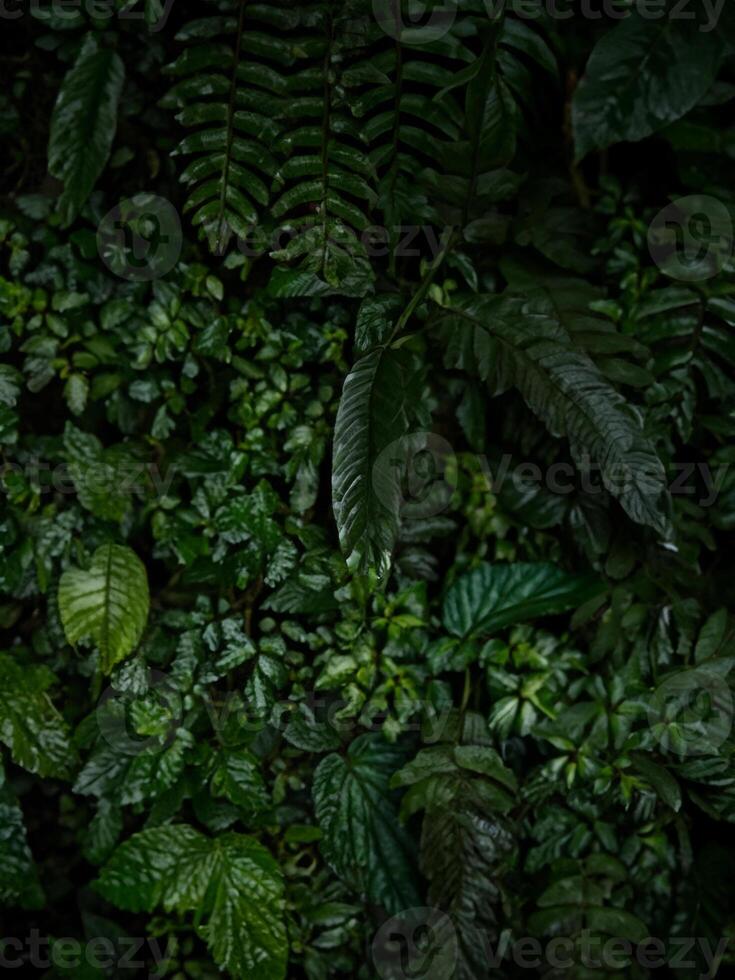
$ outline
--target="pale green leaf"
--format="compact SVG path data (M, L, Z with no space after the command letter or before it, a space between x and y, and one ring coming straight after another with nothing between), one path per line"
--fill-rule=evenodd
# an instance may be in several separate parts
M122 545L106 544L95 550L89 569L70 568L61 575L58 597L60 613L68 643L75 644L81 640L93 640L100 653L100 666L103 673L110 673L114 665L129 655L139 642L147 621L149 606L149 590L145 566L131 549Z

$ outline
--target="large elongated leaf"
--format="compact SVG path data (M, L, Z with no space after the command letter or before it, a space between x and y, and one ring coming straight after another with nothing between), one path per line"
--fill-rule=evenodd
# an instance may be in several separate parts
M354 366L345 380L335 425L332 476L333 506L342 548L351 566L363 569L373 566L380 576L388 569L399 526L401 462L386 458L385 451L394 444L398 454L407 451L400 441L409 429L409 400L413 389L412 376L416 374L412 358L404 352L380 347L363 356Z
M112 49L100 47L94 34L89 34L84 41L77 60L65 77L58 95L51 121L48 155L50 173L65 183L58 205L64 225L69 225L81 210L108 160L116 130L118 103L124 82L125 72L123 61Z
M449 935L441 935L442 923L438 923L439 940L452 945L455 980L469 980L488 975L487 948L497 942L500 929L499 907L501 898L499 880L514 851L515 844L513 826L506 814L515 802L516 780L491 747L483 745L442 745L420 751L417 757L394 777L393 785L409 787L403 806L404 814L424 810L420 853L421 869L429 881L429 904L447 913L454 929Z
M601 590L602 585L588 575L572 575L549 563L484 564L459 578L448 591L444 601L443 618L445 627L456 636L466 636L472 633L491 633L507 626L524 622L537 617L564 612L577 607Z
M326 859L338 874L363 895L393 914L421 904L414 882L413 849L410 838L400 824L388 788L390 778L403 760L399 750L385 741L381 735L365 734L352 741L346 756L332 754L323 759L315 772L313 790L317 821L323 832L321 848Z
M167 911L196 912L195 929L206 942L215 961L232 976L246 980L280 980L285 976L288 946L283 914L283 884L278 865L266 848L249 836L231 832L211 839L186 824L154 828L137 833L119 847L102 870L94 887L108 900L123 909L135 912L151 912L160 905Z
M594 49L573 101L573 123L577 158L581 159L592 149L604 148L616 142L641 140L684 115L700 101L714 82L719 65L722 43L716 31L702 31L689 19L648 19L634 13L604 36Z
M103 672L109 673L114 665L133 651L140 639L147 620L149 607L149 591L145 566L130 548L108 543L95 550L89 569L70 569L62 574L59 585L59 610L67 639L72 645L83 639L92 639L100 652L100 665Z
M43 776L66 778L75 755L70 743L66 724L54 707L46 691L55 681L54 675L45 666L22 664L8 653L0 653L0 740L8 746L14 761L25 769Z
M459 301L457 307L441 315L446 363L480 375L497 394L516 386L528 405L554 435L567 438L576 463L583 469L598 465L603 486L616 497L631 518L664 533L668 527L664 504L666 485L664 468L644 434L638 412L605 380L591 358L576 346L548 300L505 296L475 296Z

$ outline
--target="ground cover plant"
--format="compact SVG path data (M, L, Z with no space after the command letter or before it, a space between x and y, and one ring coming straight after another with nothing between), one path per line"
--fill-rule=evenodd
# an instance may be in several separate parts
M735 279L733 275L735 22L731 5L713 0L455 0L442 4L384 0L41 1L2 5L0 228L0 964L20 976L207 978L643 978L727 976L735 918L735 788L733 578L735 515Z

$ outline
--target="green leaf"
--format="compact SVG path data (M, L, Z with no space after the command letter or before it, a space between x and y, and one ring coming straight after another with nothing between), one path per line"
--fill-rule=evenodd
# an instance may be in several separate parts
M662 800L676 812L680 810L682 802L681 791L677 781L664 766L659 765L642 753L631 753L630 757L634 767L640 772Z
M606 381L590 357L576 346L548 298L529 298L508 294L467 297L440 314L440 335L445 344L446 365L461 368L482 377L498 395L515 386L531 409L554 435L568 438L572 455L580 468L587 471L598 465L603 487L616 497L631 518L664 533L670 530L665 510L666 480L663 466L650 441L645 437L638 411Z
M395 318L402 308L402 304L399 295L387 293L365 298L359 308L355 330L355 344L358 351L363 353L378 345L385 343L390 335Z
M330 754L321 761L314 774L313 793L317 822L323 833L321 848L325 858L332 867L350 886L374 903L382 905L392 914L422 904L414 882L415 874L412 842L410 837L399 824L397 812L388 789L390 777L403 760L400 751L378 734L364 734L352 742L346 755Z
M603 585L588 575L571 575L551 563L484 564L460 577L451 587L444 600L443 613L444 626L456 636L463 637L478 633L489 634L506 627L544 616L565 612L577 607L602 590Z
M212 791L214 795L223 795L236 805L254 813L265 808L268 804L268 795L265 787L257 758L246 749L226 749L218 756L216 768L212 778Z
M121 845L103 868L95 885L96 890L109 901L128 912L150 912L161 905L167 912L195 912L195 931L207 944L216 963L234 977L246 980L282 980L286 975L288 944L284 920L283 883L279 868L267 849L249 836L230 832L211 839L188 825L170 825L138 832Z
M596 853L589 856L584 863L570 860L557 862L554 871L555 879L536 900L540 910L531 915L529 922L533 931L547 935L573 935L585 928L596 934L625 938L637 944L650 934L645 923L628 911L607 903L616 888L627 879L626 868L619 860L603 853Z
M69 569L61 575L58 597L60 613L67 640L72 645L83 639L92 639L100 652L100 668L103 673L110 673L114 665L129 655L139 642L147 621L149 606L149 591L145 566L131 549L121 545L107 544L95 550L89 569Z
M415 388L412 376L416 371L413 359L405 352L380 347L363 356L353 367L345 380L335 425L332 470L332 500L341 545L350 566L364 570L374 568L380 577L388 570L399 527L400 497L400 461L389 458L392 450L401 458L410 448L402 442L410 425L409 403Z
M728 611L724 608L712 614L703 626L699 634L694 654L695 662L702 663L715 655L718 651L726 637L728 628Z
M86 378L82 374L74 373L69 376L64 388L64 395L70 409L74 415L80 415L84 410L86 406L89 392L89 384Z
M7 653L0 653L0 740L8 746L14 761L27 770L42 776L68 778L70 769L75 760L75 754L70 742L66 724L54 707L46 692L56 681L54 674L45 666L20 663L15 657Z
M98 437L76 428L71 422L67 422L63 435L64 455L80 504L96 516L107 520L121 521L133 503L133 491L140 482L140 475L144 470L143 465L124 443L104 449ZM68 399L68 383L65 392Z
M22 386L23 378L19 371L7 364L0 364L0 403L9 407L15 407Z
M428 903L446 912L455 928L456 978L466 980L485 975L487 969L486 950L488 941L497 942L500 931L500 878L515 854L515 833L505 815L515 803L516 782L512 772L506 768L492 748L481 744L445 745L420 750L415 759L395 775L393 785L410 786L402 808L405 816L424 809L420 854L421 869L429 882Z
M576 156L579 161L593 149L601 149L617 142L642 140L685 114L703 98L714 82L720 62L723 44L716 31L700 31L691 21L678 18L650 19L635 12L602 37L594 49L573 100L573 122Z
M65 184L58 203L63 225L68 226L80 212L108 160L116 131L118 103L124 83L125 67L118 54L111 49L100 47L97 37L91 33L86 36L76 61L63 80L52 114L48 152L49 172Z

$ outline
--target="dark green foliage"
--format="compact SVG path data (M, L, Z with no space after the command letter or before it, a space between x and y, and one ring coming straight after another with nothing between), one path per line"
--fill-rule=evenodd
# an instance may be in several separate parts
M517 2L209 0L171 6L149 0L106 17L86 6L2 21L0 253L0 958L42 935L57 951L42 971L47 980L133 975L121 960L130 937L145 937L138 974L172 979L485 978L699 978L732 968L735 667L731 557L735 527L735 281L732 178L735 39L732 10L705 3L687 20L677 0L620 2L613 15ZM112 944L111 968L63 958L64 937ZM652 937L666 965L650 966L644 951ZM549 942L560 941L571 959L558 966Z

